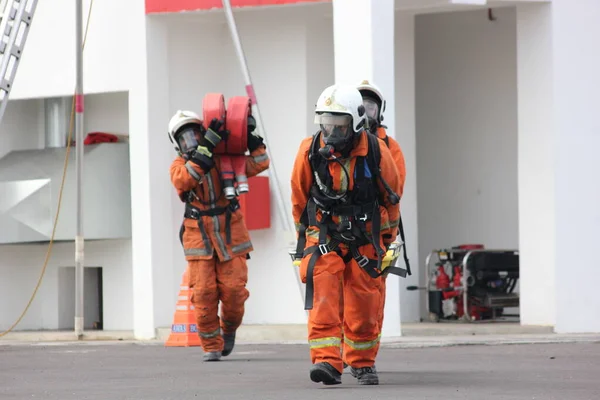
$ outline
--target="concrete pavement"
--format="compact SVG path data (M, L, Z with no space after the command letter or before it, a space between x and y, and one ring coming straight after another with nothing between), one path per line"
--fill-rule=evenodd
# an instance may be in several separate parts
M487 346L463 346L420 348L397 348L397 343L383 344L377 362L381 385L374 387L361 387L347 372L343 376L343 384L331 387L312 383L308 378L309 354L307 345L238 345L231 356L215 363L203 363L200 348L166 348L160 343L95 342L67 343L54 342L21 344L5 342L0 348L0 399L196 399L215 400L258 399L262 400L331 399L446 399L480 399L509 400L517 399L600 400L600 343L527 344Z

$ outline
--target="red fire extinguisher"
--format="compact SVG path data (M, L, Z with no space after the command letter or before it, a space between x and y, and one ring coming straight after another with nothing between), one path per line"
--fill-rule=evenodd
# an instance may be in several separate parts
M438 268L438 275L436 281L436 288L439 289L445 289L449 287L450 283L450 279L448 275L446 273L444 269L443 265L439 265Z
M454 269L453 285L456 289L456 287L460 287L462 283L462 276L460 266L455 266Z

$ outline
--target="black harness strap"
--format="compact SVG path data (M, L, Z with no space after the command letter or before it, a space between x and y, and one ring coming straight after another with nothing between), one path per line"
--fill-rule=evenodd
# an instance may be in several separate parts
M380 176L379 162L381 155L379 150L379 146L377 142L377 137L374 135L367 135L369 142L369 155L371 156L370 165L373 165L371 173L377 178L383 180ZM406 250L406 243L403 225L402 217L400 214L398 229L402 241L403 253L403 258L407 269L403 269L396 267L389 267L386 269L393 269L388 273L393 273L392 271L396 270L396 275L404 277L408 275L412 275L409 261ZM389 137L387 136L383 139L389 149Z
M310 197L300 219L298 241L294 258L303 258L309 256L306 275L306 287L305 310L313 309L314 285L314 269L319 257L333 250L341 256L340 244L346 245L349 250L347 255L343 257L345 264L354 258L358 265L373 279L390 273L405 277L408 271L394 266L381 270L382 259L387 251L380 245L381 233L381 217L379 209L383 196L377 189L377 179L381 179L379 167L380 156L378 139L374 135L367 134L369 149L366 157L357 157L354 170L355 182L350 198L332 200L321 194L321 190L315 181L311 189ZM319 134L314 134L309 159L312 170L327 187L331 187L332 178L328 171L328 164L318 153ZM306 248L306 231L310 225L319 228L318 245ZM370 259L358 251L359 247L368 244L374 245L378 259ZM366 222L371 220L371 237L367 236ZM333 224L332 215L340 218L340 224ZM366 177L365 164L369 167L371 175ZM317 211L321 210L322 219L318 222ZM401 226L401 237L404 242L403 231Z
M227 244L231 244L232 241L231 236L231 217L233 213L240 208L239 202L235 199L232 199L227 207L218 207L206 210L201 210L187 202L185 207L184 217L196 220L198 221L198 225L200 229L206 246L210 243L201 217L206 216L211 217L225 214L225 226L226 240Z
M409 260L407 255L405 237L402 218L400 216L398 228L401 239L403 243L402 242L403 252L403 258L406 266L406 270L401 270L405 272L403 277L406 277L407 274L412 276Z

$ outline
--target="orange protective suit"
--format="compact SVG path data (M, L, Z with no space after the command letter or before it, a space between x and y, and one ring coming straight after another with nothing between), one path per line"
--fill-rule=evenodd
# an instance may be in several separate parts
M231 202L224 197L220 173L220 157L216 154L212 157L216 165L206 174L198 165L181 157L176 158L171 165L170 172L171 180L180 198L185 202L191 192L193 201L186 203L186 210L180 232L180 238L188 264L190 280L189 286L192 291L191 301L195 308L198 330L204 352L213 352L222 351L224 345L220 330L225 334L234 333L241 323L244 313L244 305L249 295L246 285L247 281L246 256L253 248L238 202ZM269 161L264 144L246 156L246 173L248 177L254 176L268 168ZM221 300L221 319L218 315L219 302Z
M387 145L390 151L395 164L399 174L400 184L400 190L396 193L401 197L402 195L406 177L406 169L404 156L400 146L398 142L393 138L388 136L385 128L380 126L377 130L377 134L378 138L382 139Z
M339 244L340 254L331 251L319 257L314 267L313 276L314 287L313 306L309 313L309 339L311 359L314 364L322 362L328 363L341 373L343 366L340 350L342 338L342 321L340 317L341 295L344 299L343 321L344 339L344 355L349 364L356 368L373 366L379 348L380 332L379 320L383 301L381 287L383 281L382 277L372 278L357 263L354 258L348 257L348 246ZM301 143L294 165L291 179L293 216L298 228L301 224L301 216L309 200L311 187L314 179L312 169L308 159L312 138L307 138ZM347 178L338 162L328 163L327 167L332 179L332 189L339 192L342 187L347 187L351 193L354 187L354 175L356 164L356 157L366 157L368 149L367 133L363 131L357 139L348 159L340 161L348 167L349 174ZM386 247L394 240L399 220L399 206L391 204L384 195L384 202L379 207L381 229L379 243ZM380 166L381 176L396 193L400 188L400 180L390 152L383 141L377 141L380 147L381 157ZM318 245L319 228L311 224L306 230L306 240L305 249ZM358 247L359 252L371 259L377 258L375 248L371 243ZM307 272L310 255L306 255L302 259L300 266L300 275L303 282L307 283ZM378 185L379 192L386 193L384 187L379 180ZM368 233L373 228L370 220L366 225ZM316 213L319 221L323 215L318 208ZM339 218L334 216L333 221L339 224ZM320 147L324 145L321 138Z
M387 136L386 129L380 126L377 130L377 136L386 143L390 151L399 175L400 190L396 193L401 197L402 197L406 176L406 169L404 156L399 144L394 138ZM379 325L381 331L384 315L383 309L385 305L386 291L386 277L383 277L383 282L381 286L381 293L383 300L380 320Z
M385 142L389 149L399 175L399 180L400 190L396 193L401 197L402 195L406 177L406 171L404 155L398 142L393 138L388 136L385 128L380 126L377 130L377 137ZM382 283L380 287L382 299L381 311L379 321L379 329L381 330L383 322L386 293L386 281L387 275L382 278ZM343 296L340 300L340 318L343 322Z

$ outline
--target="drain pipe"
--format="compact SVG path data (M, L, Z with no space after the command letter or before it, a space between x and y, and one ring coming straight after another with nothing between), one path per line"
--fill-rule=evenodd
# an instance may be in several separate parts
M55 98L48 98L44 100L45 134L45 148L63 148L67 146L70 114L69 105L70 98L64 97L57 97Z

